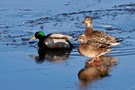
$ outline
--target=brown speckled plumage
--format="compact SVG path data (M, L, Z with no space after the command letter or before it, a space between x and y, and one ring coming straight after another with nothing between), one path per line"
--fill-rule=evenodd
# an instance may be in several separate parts
M85 35L86 34L80 34L77 39L78 40L82 42L80 43L78 49L79 53L90 58L97 57L98 57L105 54L111 50L108 46L109 45L103 44L102 44L94 40L88 40L87 42L87 39Z
M88 25L86 27L85 34L88 40L93 40L97 41L101 43L107 44L111 46L114 46L119 44L119 42L118 38L111 36L101 31L95 30L93 30L92 23L92 18L88 16L86 17L85 18L83 22L83 24L84 24Z

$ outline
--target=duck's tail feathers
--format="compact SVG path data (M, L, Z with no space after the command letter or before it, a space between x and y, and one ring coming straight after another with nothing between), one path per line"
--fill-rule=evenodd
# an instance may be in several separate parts
M115 46L119 44L124 40L120 38L116 38L115 41L116 42L110 43L110 46Z
M69 40L73 37L72 36L61 34L54 33L52 34L48 37L57 38L61 38Z
M107 51L108 52L112 51L112 49L110 48L108 48Z
M121 38L116 38L116 42L119 43L123 41L123 39Z
M120 42L116 42L114 43L110 43L110 46L115 46L119 44L120 44Z

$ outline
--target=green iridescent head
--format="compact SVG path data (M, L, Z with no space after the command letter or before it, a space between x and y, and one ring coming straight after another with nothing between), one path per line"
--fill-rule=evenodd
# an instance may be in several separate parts
M42 40L46 37L45 36L44 32L40 31L38 32L36 32L34 36L29 39L29 40L33 40L37 38L37 39Z
M40 31L35 33L35 38L39 39L43 39L45 36L44 32Z

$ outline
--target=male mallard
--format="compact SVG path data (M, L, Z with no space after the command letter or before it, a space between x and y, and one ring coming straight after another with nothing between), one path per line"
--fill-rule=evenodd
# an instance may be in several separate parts
M110 46L115 46L119 44L120 42L121 41L117 38L109 35L101 31L96 30L96 31L93 30L92 23L92 18L88 16L86 18L85 16L84 22L83 20L82 24L86 24L87 25L86 28L85 33L86 37L90 40L95 40L101 43L104 43Z
M61 34L56 34L54 33L48 34L46 37L45 34L41 31L37 32L36 32L34 36L31 38L29 39L31 40L35 39L39 39L38 45L40 49L69 49L73 48L73 45L71 44L69 40L73 37L70 36Z
M99 42L92 40L87 40L87 38L85 34L80 34L76 40L74 41L81 41L81 43L79 45L78 49L79 53L83 55L84 56L91 58L94 58L89 62L92 63L95 61L100 61L100 57L99 59L100 56L105 54L111 50L108 46L109 45L99 43Z

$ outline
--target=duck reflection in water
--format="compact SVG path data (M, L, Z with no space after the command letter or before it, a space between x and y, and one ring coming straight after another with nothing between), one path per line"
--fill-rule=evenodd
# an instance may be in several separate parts
M59 50L55 49L50 49L46 50L40 49L38 51L38 56L30 55L29 56L34 59L37 63L43 63L45 60L53 62L61 62L67 59L68 59L70 52L72 51L68 49L57 49Z
M101 61L100 62L96 62L92 63L96 66L94 66L91 64L86 62L85 65L85 67L79 71L78 76L78 77L80 81L80 88L83 89L87 87L87 86L94 81L101 79L104 77L108 76L110 71L110 68L113 66L117 65L117 63L118 59L116 58L115 58L108 56L101 56L100 59L101 57Z

